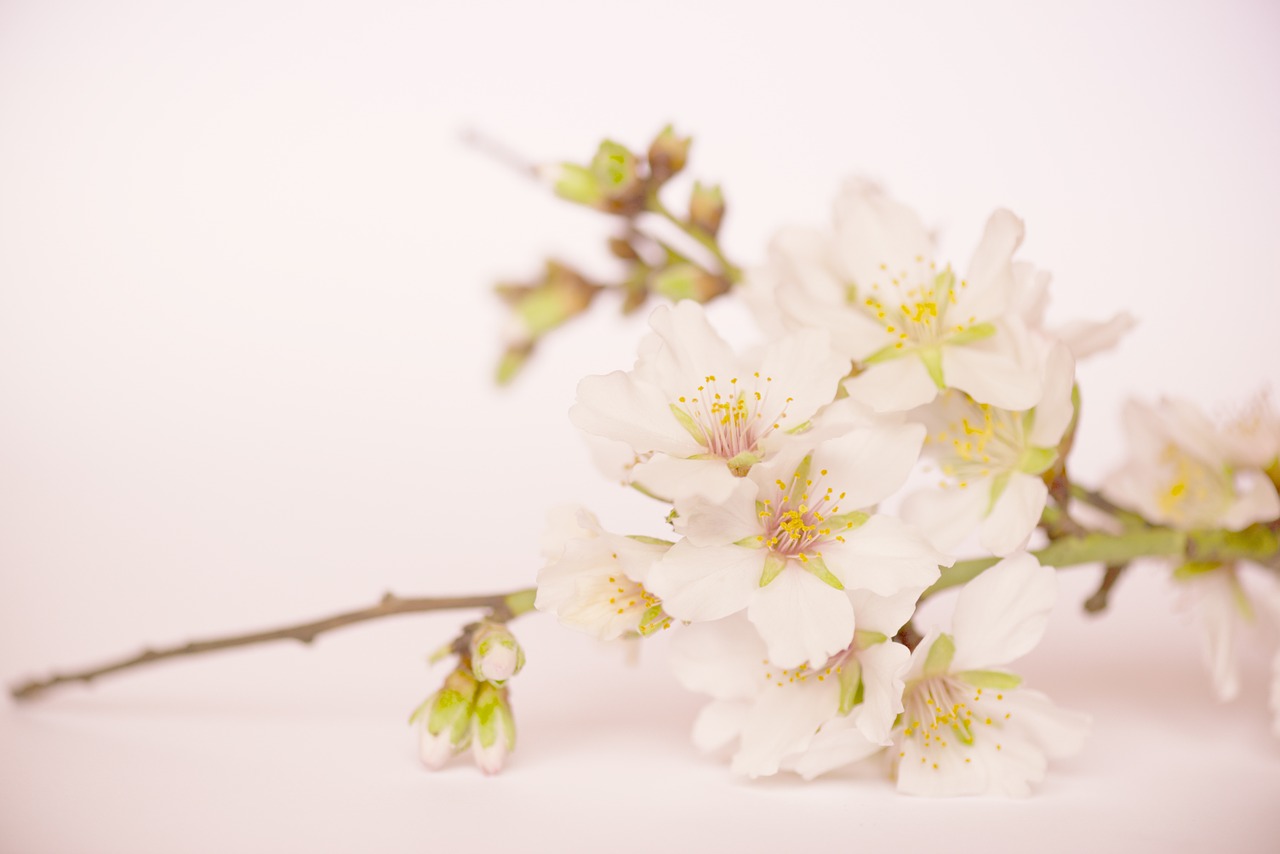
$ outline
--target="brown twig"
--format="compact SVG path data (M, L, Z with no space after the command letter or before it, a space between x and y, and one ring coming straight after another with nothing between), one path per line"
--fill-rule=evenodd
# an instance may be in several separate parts
M295 640L309 645L318 635L347 626L400 614L476 608L488 608L495 619L507 621L530 609L532 602L532 591L518 591L510 594L447 597L404 598L388 593L373 607L340 613L323 619L277 629L190 642L183 645L158 649L144 649L141 653L96 667L23 682L11 687L11 696L18 701L29 700L58 685L76 682L90 683L98 677L166 659L212 652L280 640Z
M1098 588L1083 604L1084 609L1090 613L1099 613L1107 607L1110 592L1128 565L1127 563L1107 565L1102 579Z

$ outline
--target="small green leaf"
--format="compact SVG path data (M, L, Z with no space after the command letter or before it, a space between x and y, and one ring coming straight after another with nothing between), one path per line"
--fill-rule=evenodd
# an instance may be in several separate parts
M974 687L987 689L1010 690L1018 687L1022 681L1021 677L1013 674L1000 671L986 670L967 670L955 674L959 679Z
M930 648L925 661L923 672L926 677L941 675L947 672L954 657L955 651L954 640L948 634L941 634Z

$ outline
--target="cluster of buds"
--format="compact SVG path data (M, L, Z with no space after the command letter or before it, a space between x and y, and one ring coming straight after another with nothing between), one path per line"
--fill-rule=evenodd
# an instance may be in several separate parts
M541 276L531 282L498 284L497 293L510 306L512 318L505 335L506 347L496 372L499 383L509 382L525 364L541 338L587 310L599 294L611 290L621 293L623 314L639 310L653 293L672 300L689 299L704 303L727 293L741 273L726 263L717 242L726 207L720 187L694 182L684 215L671 211L659 197L663 187L686 167L692 138L680 136L668 125L652 141L643 156L614 141L605 139L587 164L560 163L538 170L560 197L622 219L623 231L608 240L609 253L624 264L624 272L616 281L600 282L555 260L548 261ZM682 248L645 230L643 216L667 220L699 246ZM710 253L711 259L696 257Z
M466 650L440 690L429 697L411 714L410 723L418 728L420 759L431 770L439 770L456 754L470 747L476 764L487 774L501 771L515 745L515 724L505 683L523 668L525 654L505 624L486 620L469 628L460 645Z

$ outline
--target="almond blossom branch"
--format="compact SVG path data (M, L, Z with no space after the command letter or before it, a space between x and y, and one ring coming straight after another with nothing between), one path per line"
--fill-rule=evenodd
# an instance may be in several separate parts
M351 625L401 614L477 608L489 609L491 621L505 622L533 609L535 589L526 589L504 594L445 597L402 598L388 591L375 606L341 613L317 620L276 629L190 642L182 645L157 649L148 648L137 654L96 667L54 675L42 680L34 679L12 686L10 694L16 701L32 700L54 686L77 682L90 683L99 677L167 659L200 654L280 640L295 640L309 645L321 634Z

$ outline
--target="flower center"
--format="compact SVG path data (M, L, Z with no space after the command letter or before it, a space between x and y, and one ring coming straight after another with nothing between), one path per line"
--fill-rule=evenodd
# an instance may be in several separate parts
M1207 464L1171 443L1161 451L1160 460L1165 466L1170 479L1157 495L1157 504L1163 514L1174 524L1189 527L1211 523L1229 506L1236 493L1228 473L1215 471Z
M940 751L959 746L972 746L977 733L986 728L1002 729L1011 714L998 706L1004 699L1003 693L985 694L982 688L971 686L950 675L939 675L918 680L908 685L903 697L902 736L914 739L926 755L921 757L921 763L930 762ZM932 768L938 769L938 762L933 762ZM1002 747L998 742L995 748L999 751Z
M940 459L939 466L944 475L960 481L960 486L965 486L970 478L991 476L993 470L1004 471L1016 468L1026 443L1023 415L966 400L958 416L943 429L926 437L926 445L933 446Z
M975 323L976 317L971 317L964 323L948 324L947 308L956 303L958 290L968 287L966 281L957 282L949 267L939 273L934 262L917 255L913 269L892 270L885 264L879 264L880 275L872 281L862 297L863 312L878 321L889 335L897 339L893 347L901 350L907 345L932 345L951 335L964 332Z
M775 481L775 491L772 497L763 500L758 511L763 523L764 533L756 538L774 553L786 558L796 558L804 562L811 556L820 557L821 553L816 549L828 538L844 543L844 538L839 532L855 527L858 521L841 515L839 501L845 498L847 492L836 493L834 487L822 488L821 479L828 474L826 468L819 471L817 484L809 477L810 459L806 458L794 473L790 485L780 479Z
M693 394L681 396L671 408L689 431L707 450L709 455L730 460L745 454L759 455L761 442L774 431L780 429L787 416L787 409L793 398L788 397L780 404L770 394L774 377L762 377L757 371L749 381L743 382L737 377L730 378L723 386L715 375L707 375Z

